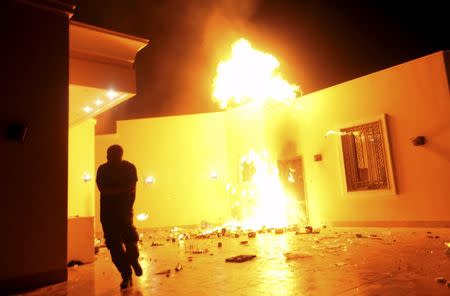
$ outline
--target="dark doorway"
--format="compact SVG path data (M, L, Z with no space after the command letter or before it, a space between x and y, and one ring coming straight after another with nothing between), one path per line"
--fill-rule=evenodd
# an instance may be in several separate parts
M309 216L306 196L305 189L303 169L303 162L302 157L298 156L293 158L285 159L278 160L279 175L285 190L288 194L295 197L298 203L299 208L304 215L304 217L298 222L301 224L309 225Z

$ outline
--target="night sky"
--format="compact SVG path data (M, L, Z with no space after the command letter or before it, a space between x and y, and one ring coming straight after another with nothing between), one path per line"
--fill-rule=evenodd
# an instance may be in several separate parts
M137 96L98 117L97 133L115 132L115 120L218 111L217 106L211 101L212 83L217 63L230 49L232 42L241 37L248 38L255 48L271 53L279 59L283 75L289 82L301 85L305 94L380 70L441 50L449 49L449 40L446 28L444 1L344 1L328 1L312 0L308 1L204 0L172 0L162 1L140 0L78 0L78 6L73 19L109 29L150 39L149 45L138 54L136 61L137 83Z

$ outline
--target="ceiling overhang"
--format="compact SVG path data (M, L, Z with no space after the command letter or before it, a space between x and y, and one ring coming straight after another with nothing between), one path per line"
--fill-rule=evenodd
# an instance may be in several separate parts
M97 115L136 95L136 84L134 63L137 52L148 44L148 40L104 29L71 20L69 26L70 53L69 76L69 114L70 126ZM112 99L107 96L112 92L118 94Z

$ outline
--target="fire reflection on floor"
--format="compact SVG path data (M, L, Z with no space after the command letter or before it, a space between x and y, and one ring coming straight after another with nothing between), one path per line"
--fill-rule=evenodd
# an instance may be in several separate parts
M273 232L256 234L255 238L250 238L244 233L240 236L167 241L167 230L142 233L141 259L144 275L139 278L134 278L134 287L121 293L119 289L120 277L111 262L106 248L101 248L95 263L69 268L69 281L30 292L24 295L207 295L395 295L448 295L450 290L445 284L436 282L438 277L450 278L450 256L446 242L450 241L450 229L396 228L391 229L383 228L325 228L318 234L297 234L293 231L277 234ZM241 263L226 263L225 258L243 254L255 254L257 258ZM176 270L178 263L183 267Z

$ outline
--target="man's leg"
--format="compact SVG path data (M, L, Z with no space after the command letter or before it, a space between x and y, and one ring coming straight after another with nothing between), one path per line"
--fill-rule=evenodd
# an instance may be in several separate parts
M103 227L106 247L109 249L113 263L121 274L123 280L127 280L131 278L132 271L126 254L121 240L121 231L120 227L113 227L116 225L107 225L103 224Z
M142 276L142 269L140 265L138 260L139 256L139 251L138 246L139 236L133 224L127 224L124 230L123 235L123 241L125 245L126 249L126 256L129 263L133 268L137 276Z

